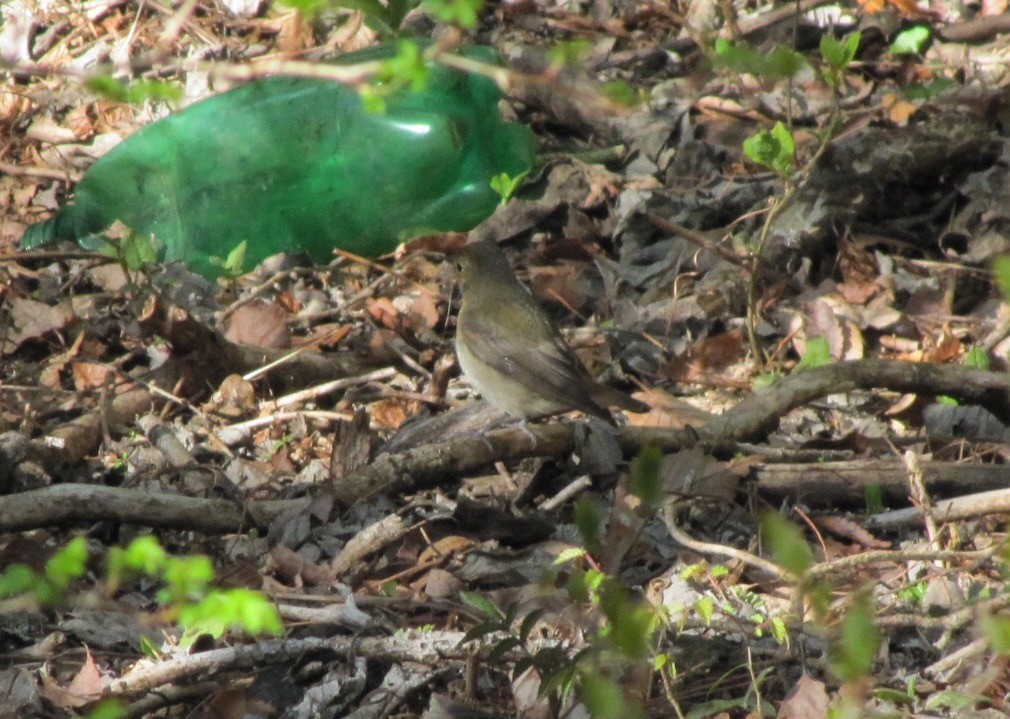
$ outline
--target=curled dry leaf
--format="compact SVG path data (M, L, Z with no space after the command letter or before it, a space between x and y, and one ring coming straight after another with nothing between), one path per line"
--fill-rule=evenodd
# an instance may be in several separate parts
M96 664L90 651L86 649L86 656L83 664L67 687L61 687L54 678L48 676L43 679L42 694L46 699L54 705L61 708L76 708L85 706L97 700L101 697L103 689L103 682L101 673Z
M115 374L112 368L103 363L80 361L72 363L72 373L75 389L81 391L98 388L106 385Z
M291 347L291 338L286 325L288 313L276 303L264 301L254 301L238 309L230 316L225 336L231 342L269 349L285 349Z
M829 698L824 683L803 674L780 705L777 719L825 719L828 715L828 704Z
M70 300L51 305L26 298L21 297L10 300L10 308L11 330L4 335L3 354L11 354L27 341L41 338L48 333L67 329L76 320Z
M829 515L814 517L815 524L823 530L828 531L837 536L849 539L867 548L884 549L890 548L891 544L883 540L879 540L858 524L844 517Z

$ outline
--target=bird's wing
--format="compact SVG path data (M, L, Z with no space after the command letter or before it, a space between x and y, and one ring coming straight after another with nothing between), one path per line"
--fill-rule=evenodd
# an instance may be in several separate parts
M467 329L473 340L467 343L468 350L480 361L511 378L522 383L543 397L592 415L609 418L609 413L591 398L590 389L595 383L575 354L564 341L547 318L538 311L526 315L528 321L537 323L536 330L528 334L539 338L535 341L523 343L517 339L522 333L513 331L502 323L484 315L479 316L471 315L467 318Z

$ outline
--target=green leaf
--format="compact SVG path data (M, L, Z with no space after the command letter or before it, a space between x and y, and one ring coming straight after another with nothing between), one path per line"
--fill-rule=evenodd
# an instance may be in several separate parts
M163 603L187 601L195 597L204 596L209 585L214 580L214 570L210 559L203 555L193 555L185 557L170 557L166 560L163 574L163 578L167 586L162 590L158 592L158 598Z
M430 70L417 43L409 40L402 40L397 45L397 53L392 57L381 62L376 78L380 83L388 83L394 88L408 87L415 92L421 92L426 88L430 77Z
M622 81L609 81L602 85L601 90L610 100L620 105L627 107L636 107L643 104L647 99L647 93L641 89L636 89L626 82Z
M861 36L859 32L852 32L840 40L828 35L822 36L820 43L820 52L826 63L833 69L837 71L845 70L855 58Z
M804 56L792 48L784 45L775 45L765 58L765 74L783 79L787 79L793 77L808 65Z
M629 488L632 494L640 499L647 507L654 509L660 506L664 496L662 484L661 471L663 452L656 446L647 446L642 449L632 462L630 468Z
M771 624L772 636L777 643L781 645L786 643L788 639L788 631L785 622L780 618L774 616L771 620Z
M779 142L785 163L782 169L786 170L790 169L795 158L795 141L791 132L780 120L773 127L771 131L773 136Z
M491 188L497 192L501 198L500 204L504 205L512 198L528 174L528 171L513 177L503 172L496 175L491 179L490 184Z
M773 372L756 376L752 381L752 390L755 391L771 386L781 378L781 374Z
M770 548L773 560L778 564L798 577L804 577L814 562L813 553L799 528L775 512L769 512L763 517L761 525L762 535Z
M45 577L58 588L65 589L72 580L82 576L85 572L88 553L86 540L82 537L77 537L71 541L48 560L45 567Z
M87 87L97 94L102 95L114 101L132 104L139 104L148 100L175 103L179 101L182 95L179 87L163 81L151 80L137 80L126 84L107 75L90 77L86 82Z
M864 503L867 513L872 515L881 513L884 509L883 492L881 485L876 483L867 485L864 489Z
M796 371L802 371L828 365L833 362L828 341L823 337L816 337L808 340L804 354L800 361L796 367Z
M978 703L979 697L976 695L949 689L930 693L924 704L924 708L928 710L947 709L951 709L955 712L954 716L960 715L964 711L973 709Z
M460 598L462 602L468 606L489 619L500 622L505 618L505 613L483 595L471 592L460 592Z
M490 634L501 631L503 628L501 621L496 619L491 621L480 622L465 633L459 644L462 645L482 638Z
M929 101L941 95L953 87L959 86L957 82L950 77L937 77L926 83L916 84L912 84L905 88L904 93L909 100L918 100Z
M33 590L39 580L36 574L29 566L22 564L12 564L5 567L0 575L0 598L6 598L21 595Z
M890 52L895 55L917 55L922 53L931 38L931 30L926 26L912 26L902 31L897 35L889 48Z
M749 74L764 80L772 80L787 79L793 77L808 64L803 55L792 48L778 43L763 55L744 42L734 44L720 37L714 44L714 63L740 74Z
M167 556L157 537L150 535L135 538L127 547L124 553L124 558L127 566L148 575L154 575L159 572L165 563Z
M999 655L1006 656L1010 655L1010 617L1003 615L986 614L980 617L979 624L992 650Z
M547 54L547 58L550 64L558 69L573 66L578 66L586 55L592 50L592 43L587 40L580 39L569 41L564 41L558 42L548 49Z
M557 565L565 564L576 560L582 560L586 555L586 550L580 547L572 547L562 550L552 564Z
M642 659L651 653L652 628L655 615L650 606L631 596L628 590L611 580L600 590L600 605L610 625L610 638L615 648L623 655L631 659Z
M487 657L487 662L492 665L497 663L504 657L506 653L522 645L522 642L516 637L505 637L493 646Z
M698 614L702 622L706 625L710 625L714 614L715 606L712 598L706 596L700 598L694 603L693 608Z
M1006 300L1010 301L1010 255L1003 255L995 258L993 264L993 274L997 285Z
M906 693L902 691L885 687L881 687L873 689L872 694L876 699L887 702L910 707L914 705L914 700Z
M118 699L103 699L86 714L82 719L119 719L127 715L125 708Z
M602 512L597 503L590 499L583 497L576 502L574 509L574 523L582 539L584 545L590 552L595 554L599 551L602 531Z
M588 671L583 674L579 682L579 695L593 719L630 719L642 716L642 709L629 702L620 685L615 681L598 672Z
M275 607L264 595L249 589L237 588L226 590L218 590L211 592L202 600L183 609L179 617L179 623L184 629L184 641L179 642L183 646L189 646L200 635L207 634L217 639L233 628L252 635L266 634L277 635L282 634L283 626Z
M795 143L790 132L780 121L770 130L762 130L743 142L744 154L753 162L771 168L784 177L791 170L795 155Z
M737 73L744 73L760 76L764 73L764 58L749 45L743 42L739 43L732 43L724 38L718 38L715 43L714 48L715 55L714 60L716 65L724 67Z
M281 4L295 10L306 19L311 20L317 16L319 12L337 6L341 4L340 0L281 0Z
M241 276L244 272L244 267L247 250L247 242L243 240L231 250L224 259L214 256L209 256L209 262L213 265L220 267L224 276L233 278Z
M897 593L898 598L912 603L917 605L922 603L924 597L928 586L926 582L919 582L901 588Z
M527 614L523 619L518 634L519 639L524 642L527 640L530 633L535 626L537 622L544 614L546 610L540 609L535 609Z
M984 370L989 370L991 366L989 357L985 350L977 346L971 346L961 363L966 366Z
M830 653L831 670L842 682L851 682L870 674L876 660L881 640L880 634L875 624L872 603L868 594L860 593L855 596L838 629L839 633Z
M465 29L476 28L478 16L483 7L483 0L423 0L422 5L426 13L437 19L447 23L454 23Z
M163 658L163 654L158 646L153 643L147 636L141 634L139 639L140 649L141 653L147 658L153 660L159 660Z

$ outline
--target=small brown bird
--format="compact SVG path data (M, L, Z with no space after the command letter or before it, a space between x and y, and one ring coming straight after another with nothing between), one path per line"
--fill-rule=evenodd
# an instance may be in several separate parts
M596 382L561 336L555 325L527 288L517 280L502 250L493 241L482 241L464 246L455 256L462 288L462 305L459 312L455 342L458 360L462 370L488 401L511 416L525 420L576 410L613 422L607 407L614 406L636 412L646 412L649 406L620 391Z

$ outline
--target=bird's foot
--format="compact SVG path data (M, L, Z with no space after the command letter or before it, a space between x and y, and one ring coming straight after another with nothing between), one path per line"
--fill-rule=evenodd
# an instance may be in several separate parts
M522 418L517 425L518 428L529 437L532 443L532 448L535 449L537 445L537 441L536 437L529 428L527 422L527 418Z

